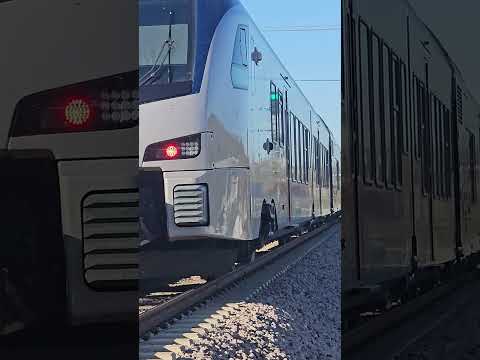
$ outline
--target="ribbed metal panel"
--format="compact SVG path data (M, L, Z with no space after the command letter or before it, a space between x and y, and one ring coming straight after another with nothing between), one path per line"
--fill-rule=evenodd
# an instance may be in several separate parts
M208 225L208 191L206 185L177 185L174 190L174 212L175 224L179 226L203 226Z
M92 287L98 290L136 290L138 278L139 221L138 217L139 199L138 191L134 190L114 192L94 192L87 196L82 203L83 242L84 258L84 273L86 282Z
M463 93L462 89L458 86L457 87L457 115L458 121L463 122Z

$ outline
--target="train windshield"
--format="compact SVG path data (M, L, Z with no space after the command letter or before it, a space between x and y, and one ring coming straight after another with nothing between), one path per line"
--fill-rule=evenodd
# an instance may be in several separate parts
M139 86L141 90L141 101L144 102L185 95L191 92L193 77L194 28L193 19L193 0L139 0Z

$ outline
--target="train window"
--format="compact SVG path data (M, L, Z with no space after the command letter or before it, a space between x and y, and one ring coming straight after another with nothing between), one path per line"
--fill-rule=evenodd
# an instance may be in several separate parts
M328 187L330 183L330 153L328 149L326 147L325 150L325 186Z
M399 188L402 183L402 145L403 141L402 115L402 83L400 61L396 54L392 53L392 60L390 64L391 68L390 76L391 86L391 99L392 105L391 109L392 113L391 115L392 125L391 131L392 139L392 175L396 187Z
M412 118L412 150L418 160L420 154L419 150L418 135L418 125L419 121L418 116L418 82L417 78L413 75L412 88L412 112L411 110Z
M336 160L336 169L337 191L340 191L341 182L340 179L340 169L339 162L340 161Z
M421 159L422 187L424 194L428 194L428 179L429 175L428 160L426 156L428 153L429 145L429 136L425 136L428 134L426 114L426 92L423 83L419 80L417 80L416 91L417 89L417 104L416 109L417 117L417 157Z
M433 187L432 190L432 197L435 198L436 196L436 186L437 181L436 177L437 175L436 152L436 133L435 135L436 128L435 124L436 120L435 111L435 104L436 104L434 96L430 95L429 99L430 113L430 136L432 140L432 154L431 160L432 170L431 183Z
M272 141L276 143L277 143L279 138L279 127L278 120L279 104L278 99L279 95L278 90L276 86L272 81L270 84L270 97L271 117L271 121Z
M444 150L446 145L445 142L445 123L444 121L445 107L441 102L439 110L439 120L440 132L439 136L441 145L439 150L441 159L441 192L442 198L446 199L446 180L445 182L446 177L445 154Z
M247 38L248 26L240 25L237 30L235 41L232 61L231 68L231 78L233 86L237 89L248 90L249 80L248 51L248 45Z
M475 138L474 134L473 134L469 132L469 168L471 188L471 196L472 202L476 202L477 198L477 192L476 186L477 188L476 179L476 151Z
M431 110L432 118L432 130L433 148L433 152L432 157L434 170L433 173L434 174L432 182L434 186L433 193L434 197L438 197L439 193L439 175L440 171L439 164L439 149L438 138L439 140L438 131L438 99L434 96L432 96L431 100L432 112Z
M445 147L446 169L446 193L448 198L452 197L451 196L451 140L450 113L448 109L445 109L444 115L445 129Z
M330 185L331 177L331 170L330 165L331 167L330 158L330 152L327 148L325 151L326 157L326 171L325 186L329 187L328 186Z
M323 149L321 144L319 141L319 171L318 169L319 185L322 186L323 186L322 177L323 179Z
M324 151L323 146L321 143L320 148L320 184L323 188L324 184Z
M323 167L322 174L323 174L322 179L323 186L326 187L327 185L327 152L325 147L322 147L323 162L322 163Z
M371 77L370 56L371 40L369 36L369 32L367 27L364 23L359 22L359 77L359 100L361 131L362 156L363 172L364 182L367 184L372 184L374 177L374 164L373 139L371 135L373 127L371 111L371 100L370 87Z
M317 184L316 177L317 163L317 159L316 154L317 148L316 139L314 135L312 138L312 158L313 156L312 163L312 183Z
M431 127L428 115L428 107L430 102L428 94L426 90L422 85L421 92L421 100L422 104L421 115L421 136L420 136L422 147L422 159L423 181L423 186L424 194L430 194L431 190L431 170L432 172L431 161Z
M310 140L309 135L309 130L306 128L304 128L304 150L305 154L304 161L305 164L304 169L304 175L305 183L308 184L310 179L309 178L309 173L310 163L309 144Z
M285 131L284 110L284 106L283 95L281 91L277 90L278 97L277 101L278 103L277 110L278 108L277 117L277 121L279 133L278 135L278 139L280 146L284 146L285 144Z
M294 127L294 116L292 112L290 112L289 115L289 149L290 171L290 176L292 180L295 180L295 148Z
M374 140L373 146L375 157L375 176L377 185L383 185L385 182L385 157L383 149L385 144L384 123L382 116L382 111L380 99L382 98L384 89L380 82L381 80L381 71L382 47L380 38L375 34L372 33L372 45L371 60L372 76L371 89L373 108L371 111L374 119L374 129L372 132L372 136Z
M435 109L437 116L436 122L437 132L437 136L436 140L437 144L436 148L437 150L437 168L438 166L437 177L438 188L437 190L439 199L443 197L443 177L442 154L442 149L443 145L442 138L442 134L441 119L440 110L441 102L437 98L437 105Z
M403 152L408 155L409 149L409 130L408 121L409 117L408 104L407 100L408 98L408 90L407 73L405 63L401 62L401 69L400 73L401 81L400 79L401 84L399 90L402 92L400 96L401 102L400 106L401 108L401 116L402 140L403 138L402 146Z
M391 62L389 49L384 43L382 47L380 82L380 88L382 91L380 99L381 99L380 105L382 109L380 119L380 126L383 125L384 133L384 141L382 145L383 150L382 154L385 160L384 166L385 176L385 182L387 187L390 188L393 186L394 178L394 164L392 160L394 159L394 147L392 146L394 134L393 129L391 115L392 100L391 95L392 84L391 83Z
M439 162L440 169L438 177L440 184L439 192L440 198L445 199L445 169L444 152L443 150L445 146L444 139L444 132L443 109L443 104L439 100L437 109L438 113L438 126L439 130L438 137L439 146L438 150Z
M438 144L437 151L438 165L439 167L437 176L439 185L438 186L438 190L439 198L443 198L443 178L444 180L443 171L443 161L442 150L443 146L442 135L442 123L441 108L442 104L439 99L437 102L437 126L438 130L437 139Z
M293 153L292 151L294 162L294 175L293 177L296 182L298 179L298 154L297 156L298 151L298 147L297 128L297 119L292 113L292 122L293 132L292 130L293 138L293 145L294 143L293 149Z
M319 185L320 185L320 149L319 140L317 139L315 139L315 154L316 178L316 184Z
M297 130L298 142L298 152L297 150L298 156L298 168L299 166L298 173L298 178L299 182L303 182L303 162L302 164L303 156L303 135L302 137L303 130L303 126L299 120L297 122L298 126Z
M417 80L417 105L416 109L417 117L417 127L416 131L417 135L417 156L420 160L423 154L422 135L425 123L424 115L425 89L422 82L419 80Z

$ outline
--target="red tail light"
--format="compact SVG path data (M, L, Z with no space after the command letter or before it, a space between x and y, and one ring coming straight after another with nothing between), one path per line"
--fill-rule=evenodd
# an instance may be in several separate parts
M143 160L144 162L153 161L182 159L195 158L200 154L201 148L201 135L199 134L184 137L166 141L155 143L150 145L146 148Z
M13 137L44 134L109 130L128 128L138 125L138 72L136 71L80 83L31 95L24 98L18 103L11 133Z
M168 158L172 159L176 157L177 156L179 151L178 150L178 146L176 145L170 145L166 147L165 154Z

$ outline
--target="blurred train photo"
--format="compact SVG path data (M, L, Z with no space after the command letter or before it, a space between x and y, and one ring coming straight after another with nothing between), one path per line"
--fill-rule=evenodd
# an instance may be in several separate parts
M355 291L377 289L407 297L424 283L430 286L464 264L475 263L480 249L480 216L478 166L480 139L480 106L465 84L461 71L437 38L417 15L407 1L345 0L343 4L342 113L342 176L343 183L342 206L345 215L342 224L342 289L344 296Z
M235 250L232 261L242 263L252 261L256 249L280 234L307 226L312 222L337 213L341 207L340 148L325 122L316 112L280 61L240 2L232 0L140 0L139 5L140 56L139 60L140 128L139 138L141 251L145 278L156 279L166 275L172 268L162 264L157 256L168 251L200 251L191 262L183 262L174 266L185 276L205 271L209 264L218 260L207 256L211 248Z
M136 320L138 265L138 189L136 180L138 159L138 61L135 50L137 46L137 3L129 0L108 0L99 2L83 0L72 2L60 0L31 2L19 0L0 2L0 22L11 31L1 31L0 42L6 51L0 60L2 84L2 105L0 109L0 153L2 204L0 254L0 334L8 334L40 324L44 327L58 323L77 324Z

